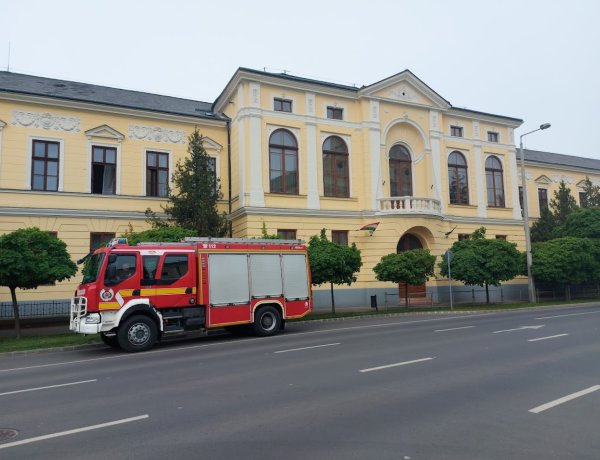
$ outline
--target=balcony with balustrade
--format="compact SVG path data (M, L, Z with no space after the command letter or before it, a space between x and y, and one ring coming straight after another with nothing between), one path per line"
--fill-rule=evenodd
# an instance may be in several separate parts
M407 196L402 196L400 197L388 197L378 199L378 212L381 214L393 214L416 215L430 215L441 216L441 202L437 199L421 197Z

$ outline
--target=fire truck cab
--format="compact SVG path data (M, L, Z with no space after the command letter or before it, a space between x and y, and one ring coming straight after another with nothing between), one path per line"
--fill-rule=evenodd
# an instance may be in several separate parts
M83 279L71 303L70 329L75 333L98 334L107 345L131 352L147 350L165 336L193 331L204 333L211 329L225 328L233 332L250 330L260 336L274 335L283 329L286 319L303 317L313 310L309 267L306 247L300 240L272 240L189 238L181 243L143 243L131 247L122 239L111 242L107 247L96 250L87 262L83 271Z

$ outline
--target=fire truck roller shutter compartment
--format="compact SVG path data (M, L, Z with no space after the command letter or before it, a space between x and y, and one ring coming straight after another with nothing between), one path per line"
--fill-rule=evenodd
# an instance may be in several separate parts
M283 292L282 276L281 269L281 256L278 254L250 254L250 261L251 294L253 298L258 298L281 297Z
M210 305L245 304L249 303L250 294L249 291L248 258L246 254L209 254L209 273Z
M309 292L306 256L302 254L284 254L282 258L284 285L284 295L286 300L305 299L309 299Z

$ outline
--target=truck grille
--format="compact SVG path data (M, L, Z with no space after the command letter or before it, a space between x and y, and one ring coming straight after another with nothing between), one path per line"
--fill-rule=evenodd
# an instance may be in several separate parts
M84 297L75 297L71 300L70 329L74 329L75 325L79 324L82 317L84 317L87 313L87 299Z

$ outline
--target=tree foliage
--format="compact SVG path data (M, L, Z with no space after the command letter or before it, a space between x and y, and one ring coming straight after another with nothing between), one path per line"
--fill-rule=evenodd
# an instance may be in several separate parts
M571 195L571 191L562 179L559 185L559 189L554 192L554 198L550 202L550 207L556 221L557 225L563 225L565 222L568 216L578 208L575 198Z
M574 197L571 194L571 190L566 185L564 181L560 181L559 189L554 192L554 196L551 200L548 208L543 207L540 211L540 218L531 226L531 242L541 242L565 236L565 231L563 227L569 216L579 209Z
M489 285L498 286L504 281L510 280L522 273L523 269L522 265L523 259L515 244L502 239L485 239L486 228L482 227L473 233L469 239L455 242L451 249L453 256L451 262L451 270L452 278L459 280L468 285L475 285L485 287L487 304L489 302ZM448 276L448 264L447 259L443 258L440 265L442 276Z
M563 227L563 236L570 236L582 238L600 238L600 208L582 208L569 215Z
M532 253L532 273L536 281L565 287L568 300L569 297L569 286L577 284L600 281L600 241L588 238L581 238L569 236L535 244Z
M324 283L330 283L331 298L332 304L332 313L335 314L335 304L333 288L333 284L345 284L350 285L357 280L356 274L362 265L361 254L354 243L350 246L339 245L328 240L325 233L325 229L321 229L320 236L314 235L310 238L308 246L308 252L311 271L312 285L320 285Z
M585 197L581 204L581 207L586 208L600 208L600 185L594 185L587 175L584 182L583 191Z
M382 257L380 261L373 269L376 275L376 279L380 281L387 281L417 285L425 283L429 277L433 276L436 258L426 249L415 249L397 253L392 253ZM405 305L408 305L408 289L405 292Z
M141 242L180 242L185 238L198 236L195 230L184 229L184 228L173 226L163 226L139 232L133 232L131 228L122 237L126 237L130 245L136 245Z
M69 279L77 273L77 266L70 258L66 248L66 244L61 240L34 227L17 230L0 236L0 285L8 287L11 293L15 322L16 337L20 339L20 321L19 310L16 293L16 289L34 289L39 286Z
M203 137L197 129L188 137L188 152L189 156L178 162L173 175L174 190L168 190L168 203L162 208L168 217L167 222L161 221L151 209L146 210L146 216L155 228L173 225L193 231L200 236L222 236L226 234L227 227L226 218L218 213L217 204L222 197L220 186L220 181L216 176L213 164L203 145Z

